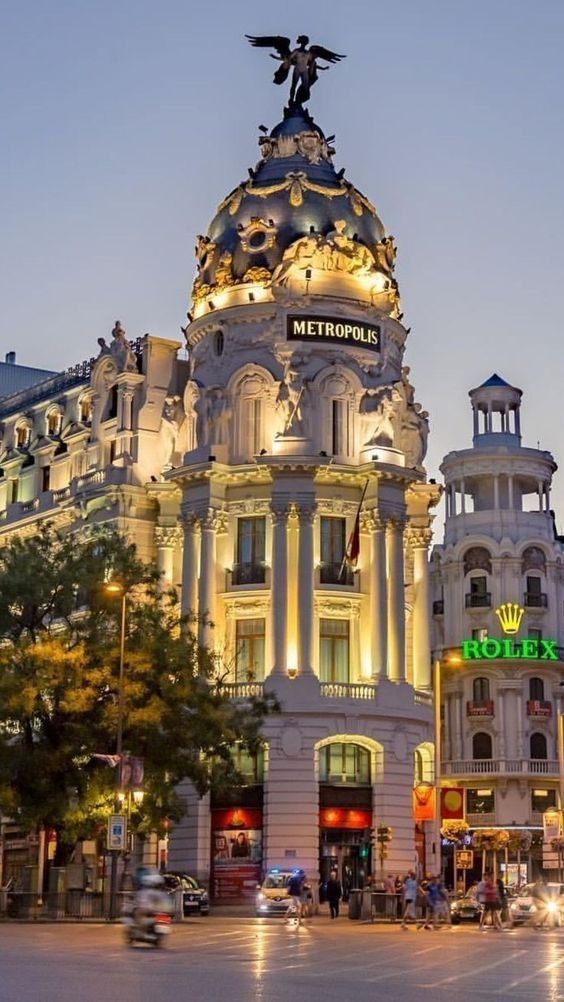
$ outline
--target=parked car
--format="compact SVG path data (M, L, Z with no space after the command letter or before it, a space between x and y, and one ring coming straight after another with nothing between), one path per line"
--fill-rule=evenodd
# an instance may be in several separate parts
M256 902L256 916L263 917L274 915L285 915L289 906L288 883L293 871L285 869L272 868L267 873L263 882L258 888Z
M528 922L539 925L543 924L560 925L564 924L564 885L559 883L547 883L544 887L542 905L535 899L534 894L535 884L530 884L525 886L511 901L509 905L509 914L514 925L519 925Z
M452 901L450 907L452 924L459 924L464 921L473 922L479 922L483 907L473 895L466 895Z
M166 890L171 894L181 886L183 893L183 910L184 916L193 914L208 915L210 910L208 893L198 882L195 878L188 874L177 872L170 872L163 874Z

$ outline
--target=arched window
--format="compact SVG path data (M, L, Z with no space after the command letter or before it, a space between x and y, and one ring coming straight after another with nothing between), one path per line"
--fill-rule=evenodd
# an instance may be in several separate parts
M235 458L243 462L252 460L253 456L260 454L261 450L266 447L265 410L265 403L268 393L268 387L265 377L259 372L251 372L242 377L233 391L235 443Z
M529 699L533 701L540 701L544 700L544 682L542 678L534 677L529 680Z
M319 766L320 782L334 784L345 784L370 785L371 781L370 768L370 752L364 747L351 743L332 743L320 749Z
M353 438L351 402L354 398L353 389L349 381L342 373L336 372L322 379L321 383L315 387L315 391L320 397L321 434L320 445L329 455L345 457L351 455L353 448Z
M522 556L522 572L525 573L532 570L536 570L544 574L546 569L546 558L543 550L536 546L532 546L524 549Z
M487 732L477 732L473 737L472 741L473 759L478 760L486 760L492 758L492 738Z
M423 782L424 778L424 765L423 756L420 750L416 749L414 753L414 780L415 784Z
M79 420L85 424L89 424L92 419L92 397L88 394L84 394L79 401Z
M16 447L20 449L25 449L29 447L31 436L31 426L25 421L17 424L15 431L15 435Z
M62 414L59 409L56 407L48 411L46 418L46 432L48 436L55 437L60 434L62 422Z
M473 680L473 702L484 702L490 699L490 691L489 680L484 677L478 677Z
M530 741L530 755L531 759L542 760L547 760L547 743L546 736L539 732L531 734Z
M491 557L489 551L484 547L476 546L468 549L464 555L464 576L473 571L481 570L491 575L492 566L491 565Z

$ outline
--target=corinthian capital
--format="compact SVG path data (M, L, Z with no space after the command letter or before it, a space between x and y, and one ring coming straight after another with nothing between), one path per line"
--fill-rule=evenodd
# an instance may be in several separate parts
M317 506L314 498L307 497L309 498L300 499L298 496L295 506L295 511L300 525L313 525L317 511Z
M158 548L162 547L171 548L175 547L180 537L180 530L178 526L155 526L155 542Z
M427 550L431 542L432 536L432 530L428 528L422 528L409 526L406 535L406 540L409 546L414 549L423 549Z
M270 513L273 525L282 524L286 523L290 515L292 507L290 499L280 498L271 501L270 509Z
M361 512L360 519L360 523L361 531L367 533L384 530L384 524L377 509L370 509Z
M218 534L226 532L228 524L228 518L227 514L224 510L210 507L197 511L199 524L202 531L211 530Z

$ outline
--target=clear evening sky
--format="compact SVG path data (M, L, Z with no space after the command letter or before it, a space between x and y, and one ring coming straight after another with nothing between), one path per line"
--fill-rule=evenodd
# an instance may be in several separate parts
M431 413L429 476L437 476L443 453L470 445L471 419L467 391L495 371L524 390L524 444L549 448L564 466L561 420L564 395L562 333L564 311L563 112L564 0L375 0L258 2L254 0L19 0L4 0L0 13L1 55L1 352L16 349L20 363L58 369L95 354L97 336L107 336L118 317L131 338L148 332L177 339L186 314L196 234L205 231L218 203L258 160L257 126L277 123L288 91L270 84L275 62L245 42L243 34L301 34L348 57L320 77L308 107L326 134L336 133L336 165L371 198L399 247L397 272L407 326L412 326L406 356L419 400ZM560 526L564 525L564 470L553 498Z

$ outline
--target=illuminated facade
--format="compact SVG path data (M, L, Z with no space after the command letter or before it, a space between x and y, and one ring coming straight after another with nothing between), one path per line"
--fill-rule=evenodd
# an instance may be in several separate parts
M130 344L119 322L95 359L1 399L0 535L33 531L44 518L72 532L94 523L110 523L132 536L145 560L155 560L165 583L180 588L183 610L201 615L201 640L224 657L227 693L238 701L265 690L276 694L283 709L265 722L263 756L239 762L248 784L228 803L201 799L185 788L188 816L170 833L169 867L196 873L221 899L253 891L261 868L301 865L311 876L339 864L345 882L356 883L378 866L366 849L367 829L388 826L393 830L385 866L401 873L426 851L428 869L434 869L435 836L415 831L412 810L413 779L433 781L433 723L431 701L428 559L431 514L440 490L427 482L423 465L428 431L427 414L417 402L403 359L406 336L394 273L395 246L370 202L332 166L333 147L303 108L293 107L274 130L260 139L261 160L255 171L225 199L197 249L198 269L186 333L190 361L178 359L179 342L148 336ZM343 561L362 497L359 556L355 567Z
M564 546L557 534L550 506L551 480L557 467L551 453L521 446L520 414L521 392L495 375L470 393L474 422L473 448L448 453L441 467L445 480L446 515L444 544L434 547L432 566L434 646L443 659L442 684L444 721L442 745L442 785L465 787L465 815L471 827L494 825L541 828L543 811L559 804L559 719L562 709L560 682L564 658Z

